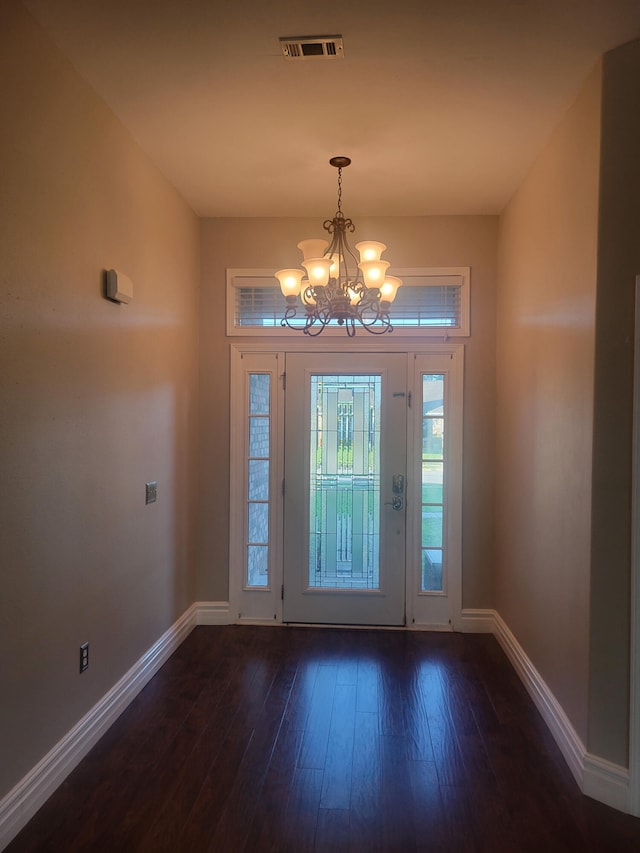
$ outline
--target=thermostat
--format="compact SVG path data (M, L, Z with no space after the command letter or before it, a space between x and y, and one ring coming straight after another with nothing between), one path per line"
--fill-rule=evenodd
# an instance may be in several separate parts
M106 295L109 299L119 303L129 303L133 297L133 284L130 278L124 274L114 269L109 269L106 274Z

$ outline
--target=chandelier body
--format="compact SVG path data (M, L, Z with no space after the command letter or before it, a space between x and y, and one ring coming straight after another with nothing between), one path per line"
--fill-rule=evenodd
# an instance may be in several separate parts
M330 239L313 239L303 241L297 245L302 252L305 271L297 269L284 269L275 273L288 304L280 325L317 337L332 321L343 327L349 337L355 336L358 325L374 335L393 331L389 311L397 289L402 283L401 279L385 274L390 262L379 259L386 246L374 241L365 241L355 245L361 257L359 261L349 245L347 234L356 231L352 220L344 216L341 206L342 186L342 169L352 162L346 157L333 157L329 163L338 168L338 208L333 218L325 220L323 227Z

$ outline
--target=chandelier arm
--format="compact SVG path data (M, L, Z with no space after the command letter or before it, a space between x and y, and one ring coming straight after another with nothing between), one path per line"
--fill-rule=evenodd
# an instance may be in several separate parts
M330 320L323 317L314 316L309 318L307 324L304 329L304 333L312 337L315 337L322 333L326 327L329 321ZM318 329L312 330L316 323L318 324Z
M304 331L308 322L308 318L303 319L297 316L297 311L295 307L288 307L280 322L281 327L287 327L295 331ZM297 317L298 323L293 322Z
M362 304L358 303L358 319L360 323L365 329L373 334L381 334L393 331L393 327L391 323L387 306L383 308L381 306L379 291L375 291L376 295L374 299L370 297L371 291L367 291L368 300L362 297Z
M376 311L371 318L367 318L367 311L374 311L374 307L369 307L362 310L355 310L346 317L334 317L330 309L312 312L308 310L304 319L298 316L296 306L288 306L280 325L296 331L302 331L311 337L315 337L322 333L332 320L336 318L339 325L344 325L347 336L352 337L356 335L357 327L356 322L360 324L366 331L372 334L382 334L394 330L387 313L383 311Z
M373 314L373 321L380 319L389 312L381 309L380 295L378 290L368 289L363 285L360 295L360 301L358 302L359 314L363 317Z
M374 323L361 323L362 327L369 333L379 335L394 331L393 327L388 317L385 319L380 320L381 326L374 325L379 321L374 321Z

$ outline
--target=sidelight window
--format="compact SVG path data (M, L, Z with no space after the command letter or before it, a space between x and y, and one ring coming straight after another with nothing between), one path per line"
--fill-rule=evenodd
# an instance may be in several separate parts
M422 374L421 485L421 590L430 592L441 591L443 587L443 529L444 507L444 453L445 431L444 402L444 376L440 374Z

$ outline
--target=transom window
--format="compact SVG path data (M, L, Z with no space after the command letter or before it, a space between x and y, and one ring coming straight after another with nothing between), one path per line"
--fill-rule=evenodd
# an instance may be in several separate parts
M398 291L390 312L395 335L428 335L469 336L469 307L470 269L465 267L394 270L394 274L403 279L403 285ZM227 269L227 334L231 336L258 335L297 337L299 333L281 327L280 322L287 306L279 286L271 270ZM343 335L344 331L336 324L335 329L328 328L325 333Z

